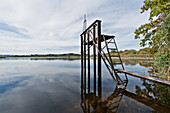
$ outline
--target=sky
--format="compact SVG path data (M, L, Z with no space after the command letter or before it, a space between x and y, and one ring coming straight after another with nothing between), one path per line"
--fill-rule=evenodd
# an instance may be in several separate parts
M80 53L80 34L82 33L83 27L84 14L88 15L87 16L87 26L97 19L102 21L102 34L111 34L116 36L116 40L119 50L132 49L140 50L140 40L134 40L134 32L136 28L148 21L149 14L148 12L141 14L140 9L143 4L143 0L0 0L0 54L47 54L70 53Z

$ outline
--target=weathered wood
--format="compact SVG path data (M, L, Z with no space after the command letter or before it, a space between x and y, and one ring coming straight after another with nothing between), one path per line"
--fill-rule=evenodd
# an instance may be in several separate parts
M116 36L103 35L102 34L100 38L99 36L100 41L103 42L104 41L103 36L105 37L105 40L108 40L115 37ZM85 43L87 46L87 44L92 45L93 45L93 41L92 40L90 41ZM98 38L99 37L95 38L95 41L98 42Z
M84 94L85 92L86 94L86 52L85 49L86 51L86 46L84 42ZM86 41L86 34L84 34L84 41L85 43Z
M83 93L83 36L81 36L81 93ZM84 95L81 95L82 99L83 97L82 96Z
M96 23L101 22L101 20L97 20L91 24L80 36L87 33L88 30L94 26L95 26Z
M98 94L100 98L101 96L101 91L102 93L101 89L102 85L101 76L101 54L100 56L101 50L101 20L100 22L99 20L98 24L97 28L98 26L97 30L98 32L97 33L98 41L97 39L98 45L98 50L99 48L98 57Z
M94 44L93 45L93 72L94 76L93 74L94 78L94 92L96 95L96 48ZM93 37L95 38L96 37L95 26L93 26Z
M89 45L87 45L88 49L88 93L90 93L90 49ZM89 43L89 33L87 39L88 41Z
M117 69L115 70L121 73L125 73L132 76L144 79L158 83L165 85L166 85L170 86L170 81L165 80L153 77L140 74L133 72L132 72L125 70L119 69Z

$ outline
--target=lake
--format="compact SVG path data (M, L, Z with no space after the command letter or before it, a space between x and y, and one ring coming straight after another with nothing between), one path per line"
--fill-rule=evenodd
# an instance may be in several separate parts
M125 90L121 89L122 90L117 89L113 80L109 74L103 63L102 68L102 100L94 99L97 96L93 96L86 99L89 103L88 105L86 101L81 100L81 92L80 63L79 59L75 60L71 59L45 59L17 58L0 59L0 113L78 113L89 112L106 112L129 113L141 113L162 112L162 113L170 111L170 87L158 84L130 76L128 76L129 81ZM146 60L125 60L124 63L125 69L130 71L135 72L146 75L152 75L146 71L149 69ZM114 99L118 98L114 96L120 94L119 103L114 106ZM93 84L91 84L91 91L93 91ZM93 80L92 73L91 74L91 81ZM111 108L115 107L114 112ZM87 109L82 108L82 106L86 107ZM91 66L91 73L93 69Z

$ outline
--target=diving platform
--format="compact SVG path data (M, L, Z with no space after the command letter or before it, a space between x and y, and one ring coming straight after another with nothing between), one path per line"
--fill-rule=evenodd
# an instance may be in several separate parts
M106 40L108 40L114 38L116 37L112 35L103 35L105 34L101 35L100 40L102 42L103 42ZM93 45L93 40L90 41L85 43L85 45ZM98 38L95 38L94 41L97 42L98 42ZM105 38L105 40L103 38L104 36Z

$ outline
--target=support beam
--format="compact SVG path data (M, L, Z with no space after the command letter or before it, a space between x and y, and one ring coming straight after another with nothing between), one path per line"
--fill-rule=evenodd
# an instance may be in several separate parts
M98 96L101 97L101 91L102 93L101 86L102 88L101 75L101 55L100 57L101 49L101 21L98 21L97 32L98 32L97 36L98 38L97 42L98 40L98 50L99 48L98 57Z
M83 94L83 36L81 36L81 93ZM82 99L83 97L83 95L81 95Z
M87 45L88 49L88 93L90 93L90 48L89 44ZM87 39L88 41L89 43L89 33Z
M86 34L84 34L84 45L83 43L84 47L84 92L86 95L86 44L85 46L86 38Z
M93 69L94 83L94 92L96 95L96 48L94 44L93 47ZM96 36L95 27L96 26L93 26L93 36L94 40Z

